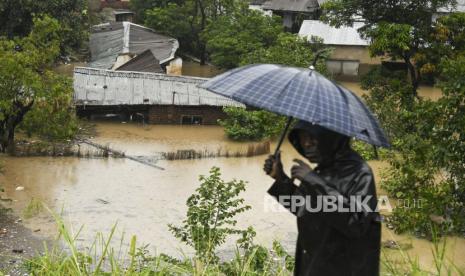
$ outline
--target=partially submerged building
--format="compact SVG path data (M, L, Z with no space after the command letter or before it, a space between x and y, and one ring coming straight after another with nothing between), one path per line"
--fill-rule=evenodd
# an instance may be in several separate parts
M90 40L91 61L87 65L92 68L118 70L120 68L130 68L131 71L141 71L145 72L177 74L181 71L182 62L174 56L179 46L178 41L174 38L157 33L153 30L130 22L112 22L93 26L91 31Z
M323 43L328 46L333 48L332 54L327 62L327 69L336 77L349 80L358 79L360 75L367 73L373 65L381 64L381 58L371 58L368 48L370 42L360 36L357 30L363 26L364 22L355 22L353 27L344 27L336 28L317 20L304 20L299 32L299 36L306 37L310 40L312 36L323 38Z
M142 72L120 71L81 67L74 70L74 99L77 109L78 115L90 117L96 114L121 114L128 118L135 114L142 115L146 122L156 124L217 124L217 120L227 118L222 107L229 106L245 107L242 104L200 88L197 86L209 79L181 76L171 76L164 74Z
M283 20L283 24L285 28L293 32L298 32L301 23L303 19L318 19L320 15L321 11L321 5L327 1L323 0L269 0L261 4L261 9L268 11L272 11L272 14L281 16Z

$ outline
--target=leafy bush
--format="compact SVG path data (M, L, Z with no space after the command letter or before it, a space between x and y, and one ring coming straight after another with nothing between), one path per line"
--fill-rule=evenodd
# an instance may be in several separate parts
M233 228L236 224L235 216L252 208L247 205L243 205L244 199L238 197L239 193L245 190L245 182L235 180L228 182L223 181L220 177L221 176L220 169L216 167L212 167L209 176L200 176L201 186L196 189L196 193L192 194L188 199L186 203L188 207L187 216L182 225L178 227L170 224L169 227L174 236L195 249L197 258L205 263L213 263L217 262L218 258L214 252L217 247L225 242L226 237L232 234L241 235L241 237L238 241L239 245L244 248L249 248L255 233L251 227L245 230Z
M390 74L384 74L381 69L371 75L369 81L364 83L371 93L365 98L370 107L377 115L390 137L394 151L385 156L390 166L385 172L381 185L393 197L410 202L421 202L420 205L405 208L401 207L396 208L393 213L392 222L398 232L410 231L420 236L427 235L431 221L430 214L441 218L440 234L451 233L460 233L465 231L465 211L464 207L465 191L465 174L463 157L465 153L465 136L461 135L465 126L463 100L465 94L463 76L465 72L465 58L452 61L445 62L442 83L443 97L435 102L421 98L412 98L408 96L410 90L409 85L404 78L400 78Z
M274 137L280 133L283 129L286 121L286 117L262 110L248 111L246 109L237 107L227 107L222 110L228 115L227 119L221 120L219 122L225 129L226 134L230 139L240 141L249 140L256 141Z
M44 82L48 87L47 93L42 97L36 101L32 109L27 114L19 127L29 135L35 134L50 140L59 140L70 139L74 137L78 129L78 121L73 103L73 95L72 80L67 77L55 74L50 72L46 72L44 78Z

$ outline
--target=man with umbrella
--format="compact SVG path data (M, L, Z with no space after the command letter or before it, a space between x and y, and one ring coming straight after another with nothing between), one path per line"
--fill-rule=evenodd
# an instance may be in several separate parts
M267 110L290 117L274 154L265 161L264 171L276 180L268 192L293 213L297 217L298 237L296 252L295 275L320 275L325 276L340 275L362 276L379 274L379 262L381 229L380 218L376 209L377 201L373 174L369 166L350 146L350 136L376 146L389 147L388 141L377 120L361 100L350 91L336 84L313 70L269 64L256 64L235 69L215 77L204 83L200 87L250 106ZM309 161L318 165L313 171L303 160L294 160L297 164L292 167L290 178L283 172L279 149L291 124L293 118L300 119L289 134L288 138L297 151ZM295 178L300 181L300 186L294 183ZM325 208L329 206L338 208Z
M279 153L275 156L270 156L265 162L264 171L276 180L267 192L273 196L281 202L291 202L286 206L297 216L298 234L295 262L294 275L351 275L358 276L379 274L379 263L381 228L378 214L375 210L377 202L374 178L371 170L359 155L350 148L350 138L316 125L300 120L289 134L289 140L298 152L312 163L319 164L313 171L303 160L295 159L296 165L291 168L291 178L284 173ZM363 200L368 197L368 205L370 210L354 210L360 212L355 212L335 210L325 213L323 201L326 195L342 202L336 206L350 207L350 200ZM300 197L310 201L313 209L307 210ZM293 179L297 179L301 182L299 186L293 184ZM320 208L315 208L316 204L320 204Z

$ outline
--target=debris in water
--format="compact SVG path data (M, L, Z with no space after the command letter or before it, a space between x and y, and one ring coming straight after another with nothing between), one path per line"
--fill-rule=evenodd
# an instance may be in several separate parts
M407 250L412 248L414 247L410 244L404 243L400 243L394 240L387 240L382 242L382 246L385 248L399 250Z
M111 202L101 199L97 199L96 201L103 204L108 204Z

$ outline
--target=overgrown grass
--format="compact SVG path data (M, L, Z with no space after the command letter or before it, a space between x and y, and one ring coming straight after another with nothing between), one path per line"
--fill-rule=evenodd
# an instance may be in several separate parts
M59 239L65 247L60 246L56 242L51 248L45 247L44 253L26 262L26 269L33 275L229 275L291 275L293 264L293 258L285 252L283 248L278 242L274 242L272 249L267 249L261 246L253 246L250 250L244 251L236 249L234 257L229 261L214 263L205 263L195 258L185 256L182 260L163 254L151 256L147 250L147 246L137 247L137 239L133 235L127 248L123 246L124 240L120 239L119 248L115 250L111 245L115 239L116 225L114 225L108 235L98 234L90 247L86 249L79 249L77 241L82 228L74 236L68 229L61 218L55 215L55 219L58 226Z
M207 150L196 150L192 149L184 150L178 150L174 152L163 152L162 157L167 160L174 160L197 159L214 158L223 157L228 158L235 157L233 158L246 157L251 157L270 153L270 141L253 144L249 144L246 150L237 150L235 151L227 149L219 148L215 151Z
M77 243L80 230L73 236L60 217L55 216L59 232L59 238L65 246L62 247L56 244L51 248L47 248L43 254L28 261L26 265L29 272L33 275L225 275L229 276L270 275L292 275L294 260L276 240L273 244L273 248L269 249L262 246L253 246L250 250L242 251L237 248L232 260L215 263L204 263L198 259L185 256L181 259L174 258L165 254L161 254L154 256L150 255L146 245L138 247L136 237L133 235L127 248L123 247L124 240L120 238L118 249L110 246L115 239L116 225L112 227L110 233L106 236L100 233L96 237L90 248L86 249L79 249ZM410 256L408 252L402 249L395 250L396 256L392 255L392 249L383 249L381 261L381 275L426 275L431 276L454 275L465 276L464 271L446 257L446 240L433 240L431 251L434 257L433 264L433 271L420 265L418 258Z

